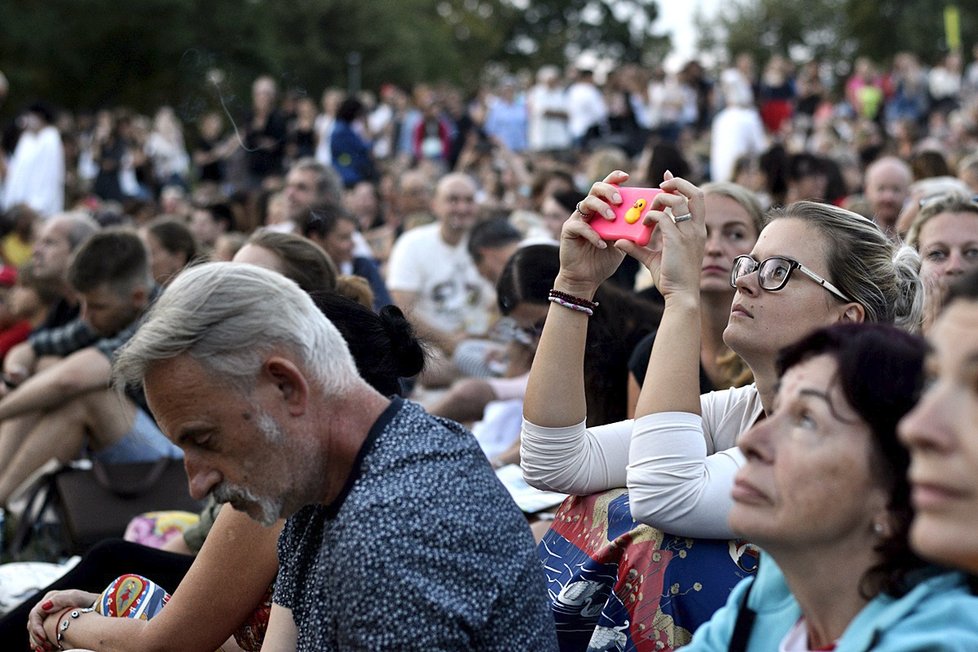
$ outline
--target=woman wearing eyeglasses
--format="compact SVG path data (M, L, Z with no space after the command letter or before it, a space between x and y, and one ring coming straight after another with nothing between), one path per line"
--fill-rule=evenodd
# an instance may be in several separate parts
M908 247L896 249L871 221L841 208L803 201L772 212L749 257L738 258L730 279L736 289L724 341L753 371L755 384L700 396L698 370L700 355L700 275L705 237L703 192L687 181L668 175L645 220L656 223L664 244L659 252L624 241L605 243L587 222L610 217L611 206L621 202L615 186L628 180L628 174L616 171L594 186L565 225L561 237L561 267L554 284L555 291L530 376L524 406L521 463L527 481L539 487L581 496L627 485L632 517L669 533L690 537L729 538L733 535L727 522L733 477L745 458L735 447L740 434L771 412L777 384L776 352L819 327L840 323L872 322L895 323L913 331L919 323L921 308L916 254ZM582 364L589 312L596 287L614 271L626 253L644 263L666 303L634 419L589 429L584 426L586 416Z

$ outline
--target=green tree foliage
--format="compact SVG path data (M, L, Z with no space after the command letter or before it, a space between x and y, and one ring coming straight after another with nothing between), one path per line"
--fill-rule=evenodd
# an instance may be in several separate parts
M910 51L918 55L925 64L934 64L947 50L944 20L944 6L957 4L960 16L961 34L966 62L972 45L978 44L978 7L973 0L959 0L952 2L933 0L877 0L871 3L858 0L845 0L846 28L845 36L858 41L858 54L867 56L876 61L888 61L899 51Z
M766 61L774 52L786 56L797 54L806 57L836 59L850 57L854 43L838 37L844 30L844 18L840 11L843 0L733 0L712 20L700 20L700 48L730 58L739 53L751 53L757 61Z
M567 54L574 56L588 50L600 57L626 62L640 62L651 54L662 54L668 43L666 38L654 34L651 27L657 16L657 3L650 0L531 0L525 11L518 11L507 3L497 3L504 9L501 13L509 18L503 54L499 58L504 59L508 57L517 64L528 59L536 63L548 63L563 62Z
M767 60L773 52L793 56L797 59L816 58L839 64L838 69L844 72L855 56L866 56L880 63L886 63L899 51L909 51L918 55L924 63L933 64L947 51L944 27L944 6L955 3L932 0L749 0L733 0L713 20L700 20L700 48L727 58L739 52L749 52L760 62ZM978 13L973 0L958 0L965 54L978 42Z
M492 62L512 69L559 63L585 50L623 60L638 60L665 45L650 32L656 13L656 0L400 0L396 2L371 2L360 0L139 0L127 3L111 0L0 0L0 65L12 84L6 111L37 97L76 109L123 105L146 111L166 102L175 105L185 120L223 101L233 114L247 108L250 82L259 74L271 74L281 86L316 96L327 86L349 87L352 58L359 57L358 77L364 87L375 88L388 80L407 86L422 81L451 81L473 89L486 65Z

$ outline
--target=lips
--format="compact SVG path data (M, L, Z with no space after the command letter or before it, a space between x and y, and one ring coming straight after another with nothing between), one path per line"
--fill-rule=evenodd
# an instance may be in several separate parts
M945 509L950 505L967 497L965 493L959 490L937 482L914 482L912 484L912 503L917 510L926 511L935 511Z
M701 271L705 274L729 276L729 270L724 268L720 266L710 265L712 266L704 266Z
M751 483L742 478L738 475L735 479L731 494L732 499L736 502L751 504L765 504L770 502L765 494Z
M731 308L731 316L742 316L753 319L753 314L743 306L739 304L734 303Z

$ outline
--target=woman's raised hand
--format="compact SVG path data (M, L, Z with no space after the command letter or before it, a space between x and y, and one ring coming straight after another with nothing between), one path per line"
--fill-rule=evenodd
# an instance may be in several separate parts
M651 208L644 218L647 224L655 223L662 243L660 250L639 246L629 241L621 240L616 243L617 248L638 260L649 269L652 279L660 293L668 300L670 296L685 293L698 296L703 257L706 243L705 206L703 191L690 182L666 172L664 181L659 185L663 192L656 195L653 199ZM664 212L667 207L671 214Z
M560 261L561 267L558 278L561 289L580 295L591 295L601 283L613 274L624 258L624 252L609 245L589 226L589 222L602 219L614 219L613 207L621 204L622 200L615 184L621 184L630 177L627 173L617 170L610 173L603 181L595 182L589 193L563 225L560 240Z

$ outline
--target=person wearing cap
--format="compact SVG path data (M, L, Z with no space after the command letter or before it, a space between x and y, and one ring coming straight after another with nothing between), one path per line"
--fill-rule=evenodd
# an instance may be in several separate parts
M19 203L25 203L44 217L61 212L64 206L65 173L64 150L58 129L53 125L54 114L50 107L39 101L28 107L18 120L23 130L9 162L4 187L2 208L6 210Z

